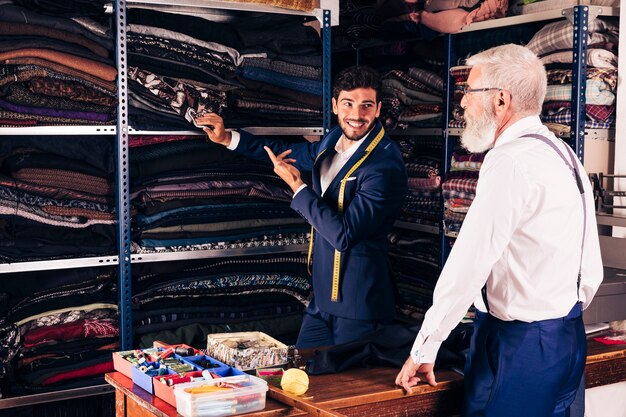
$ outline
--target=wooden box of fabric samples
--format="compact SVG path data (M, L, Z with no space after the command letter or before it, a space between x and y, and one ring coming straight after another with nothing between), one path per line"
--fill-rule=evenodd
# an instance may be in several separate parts
M206 381L196 381L177 385L174 389L178 413L185 417L214 417L227 416L263 410L266 402L267 382L250 375L243 375L220 378Z
M288 346L264 333L260 332L241 332L237 333L223 333L209 334L207 338L207 354L221 361L230 366L246 371L248 371L260 368L273 367L286 365L288 361Z

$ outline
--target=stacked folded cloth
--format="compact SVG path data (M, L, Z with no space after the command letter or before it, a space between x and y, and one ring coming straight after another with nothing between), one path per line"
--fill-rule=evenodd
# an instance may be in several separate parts
M397 69L388 72L382 76L381 101L382 101L381 118L386 128L429 127L440 127L441 123L443 95L443 81L441 77L431 70L412 67L405 71Z
M425 313L432 304L433 290L440 272L439 260L440 254L437 236L397 229L389 237L389 255L399 297L396 304L396 317L409 321L422 320Z
M109 159L114 147L110 138L82 136L73 138L62 136L39 137L16 136L4 137L0 143L0 224L0 262L13 262L104 255L114 253L116 221L114 198L113 162Z
M141 130L177 130L190 128L196 115L211 111L224 116L228 127L257 126L320 126L322 121L322 58L320 37L317 32L292 16L250 14L237 20L209 21L197 16L165 13L146 9L129 9L128 16L129 85L131 110L130 115L131 125Z
M464 128L465 126L464 111L461 106L461 101L463 97L463 91L467 84L467 80L471 69L471 66L461 65L459 66L454 66L450 68L450 76L452 77L453 87L453 94L450 107L451 111L450 119L448 127L451 128Z
M442 190L444 203L444 231L447 233L458 233L460 229L466 214L475 196L479 171L484 159L485 153L477 154L464 154L457 152L453 152L450 169L442 186Z
M404 137L397 141L401 149L407 170L408 177L408 191L406 201L401 209L399 220L413 223L438 227L441 217L440 210L441 188L441 178L439 173L441 146L441 138L418 137Z
M78 268L80 269L29 272L13 274L7 278L4 290L11 298L9 304L3 308L3 321L17 328L16 347L17 351L8 376L11 394L38 393L103 384L103 374L113 370L111 353L119 349L119 333L116 283L116 271L100 268Z
M586 77L583 81L586 87L585 98L586 102L585 113L585 127L593 129L607 129L615 126L615 114L617 79L617 51L619 36L618 23L608 18L598 18L589 22L588 37L584 40L587 45ZM567 21L559 21L547 25L536 33L527 46L540 57L546 67L548 78L548 87L541 118L553 131L568 134L572 119L571 103L572 95L573 26Z
M133 250L139 253L167 251L179 251L298 244L304 243L309 229L305 221L290 208L291 192L283 181L272 171L271 166L247 159L218 145L206 141L198 136L133 136L130 141L130 159Z
M153 340L176 341L195 346L204 346L208 334L243 331L261 331L279 340L291 343L295 341L301 324L303 310L308 304L311 293L311 287L306 268L307 256L299 252L225 258L219 258L151 264L140 264L133 268L133 328L141 346L151 346Z
M0 126L15 127L58 125L100 125L113 124L116 119L116 71L113 59L113 37L99 23L88 16L82 16L71 19L71 15L62 17L42 14L32 10L5 2L0 7L0 64L2 68L0 75ZM100 15L104 16L104 7L100 7Z

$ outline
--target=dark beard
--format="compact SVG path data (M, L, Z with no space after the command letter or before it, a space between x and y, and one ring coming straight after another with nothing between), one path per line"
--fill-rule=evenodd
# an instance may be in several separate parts
M373 129L376 123L376 119L374 119L371 123L366 130L366 132L362 135L358 137L352 137L348 136L342 126L342 131L345 138L351 141L355 142L360 140L367 136ZM359 122L362 120L358 120Z

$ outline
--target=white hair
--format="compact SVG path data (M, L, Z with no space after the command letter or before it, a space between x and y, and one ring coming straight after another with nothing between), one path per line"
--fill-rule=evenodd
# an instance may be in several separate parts
M486 50L468 58L466 64L480 69L480 86L473 85L472 88L498 88L509 91L511 95L511 107L513 111L523 116L538 115L541 111L547 88L547 78L544 65L534 53L526 47L514 44L507 44Z

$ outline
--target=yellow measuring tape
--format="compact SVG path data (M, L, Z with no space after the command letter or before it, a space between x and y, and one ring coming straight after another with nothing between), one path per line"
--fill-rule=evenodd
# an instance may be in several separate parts
M354 173L370 154L372 150L376 147L386 133L382 127L379 133L368 146L365 151L365 154L354 164L341 180L338 198L338 211L340 215L343 214L345 186L349 177ZM338 302L339 286L339 280L341 261L341 251L335 250L334 256L331 301ZM314 229L312 226L311 231L311 239L309 245L309 250L308 254L307 267L310 268L313 245L313 237ZM309 268L309 274L311 272Z

